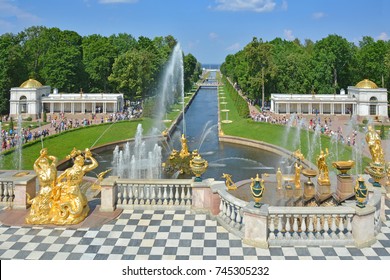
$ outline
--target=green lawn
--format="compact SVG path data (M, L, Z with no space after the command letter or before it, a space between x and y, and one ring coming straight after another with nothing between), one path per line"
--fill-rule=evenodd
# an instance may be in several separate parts
M313 132L302 129L299 134L296 127L291 127L289 131L286 125L282 125L259 122L254 121L240 117L234 105L233 101L226 90L219 90L219 96L226 96L225 100L227 103L226 108L230 110L228 113L228 118L234 122L230 123L221 123L222 129L225 135L239 136L240 137L266 142L281 147L290 151L294 151L300 148L303 154L309 160L315 164L316 159L320 152L320 144L318 143L313 151L309 152L309 148L308 143L313 143ZM353 158L352 149L348 146L340 144L337 145L337 153L332 149L335 144L332 144L329 137L321 135L321 149L324 150L328 148L330 152L328 159L328 164L337 160L347 160ZM226 119L226 113L221 111L220 116L221 121ZM363 167L369 163L370 159L363 157ZM223 110L225 105L220 105ZM222 91L226 94L221 95ZM362 171L362 167L360 167L360 172Z

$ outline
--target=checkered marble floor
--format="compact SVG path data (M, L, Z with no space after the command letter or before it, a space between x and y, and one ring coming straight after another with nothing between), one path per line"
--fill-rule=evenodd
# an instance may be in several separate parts
M78 260L82 259L95 260L223 260L347 260L355 259L362 260L390 260L390 201L386 201L386 221L382 226L382 231L377 237L377 242L368 248L318 246L306 247L275 247L267 249L256 248L245 244L237 237L229 232L221 226L207 214L194 213L189 210L126 210L116 219L100 227L95 228L75 229L32 227L0 226L0 259L5 260L14 259L49 260Z

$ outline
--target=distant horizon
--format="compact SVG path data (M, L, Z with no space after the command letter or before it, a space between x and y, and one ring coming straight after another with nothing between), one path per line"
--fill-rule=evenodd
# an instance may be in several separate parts
M54 6L51 0L30 1L26 0L0 0L0 33L18 33L31 26L57 27L62 30L72 30L83 36L98 34L105 36L122 33L130 34L136 38L143 36L150 38L171 35L181 44L184 53L194 55L201 64L223 64L227 55L236 53L245 47L254 37L269 41L279 38L291 41L298 38L302 43L306 38L315 42L334 33L357 45L364 35L387 42L390 38L390 18L384 13L390 10L390 1L380 0L347 0L343 1L333 0L302 1L292 0L189 0L185 1L163 0L56 0Z

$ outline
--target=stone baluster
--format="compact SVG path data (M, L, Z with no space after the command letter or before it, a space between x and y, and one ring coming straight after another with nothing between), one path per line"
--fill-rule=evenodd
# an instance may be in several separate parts
M118 205L122 205L123 204L122 197L122 189L125 187L122 185L118 184L118 188L117 199L117 203Z
M219 211L218 215L221 217L223 217L223 216L224 212L223 214L224 207L223 203L224 203L223 199L221 197L219 207Z
M337 228L336 223L337 215L333 214L335 215L331 215L332 219L331 217L331 238L334 239L338 239L337 233L335 232L337 232Z
M269 233L269 239L276 239L275 232L275 215L270 215L270 219L269 228L270 232Z
M339 221L338 228L339 232L338 235L340 239L345 239L344 230L345 230L344 225L344 215L340 215L339 217Z
M180 205L180 192L183 188L184 187L180 185L176 185L175 192L175 205Z
M134 203L134 205L138 205L139 203L139 186L138 184L134 184L133 187Z
M323 235L324 239L329 239L330 237L328 233L329 231L329 222L328 222L330 215L324 215L324 220L323 231L324 229Z
M4 191L3 195L2 202L7 202L8 198L8 184L4 184Z
M5 182L0 182L0 201L2 201L4 193L4 188Z
M119 184L118 199L118 204L126 205L127 203L127 185L121 184ZM119 204L119 200L121 201Z
M191 205L192 203L191 188L191 187L192 186L188 185L185 187L187 188L186 197L186 205Z
M353 216L352 214L348 214L347 217L347 231L346 235L348 238L352 238L352 223L351 221Z
M168 196L167 189L167 185L163 185L163 205L167 205L168 203Z
M133 195L134 197L133 190L133 186L131 185L127 186L126 185L126 189L128 189L128 203L129 205L133 205L134 203Z
M140 205L144 205L144 197L145 197L144 195L145 185L139 185L139 203Z
M234 204L230 204L231 211L230 218L231 222L230 220L230 225L231 227L235 227L236 223L236 214L237 208Z
M291 239L291 226L290 219L291 215L285 215L286 220L285 229L286 230L285 234L285 238L287 239Z
M230 221L231 210L229 202L227 202L225 200L226 213L225 211L226 215L225 220L228 224Z
M148 185L145 185L144 190L145 205L149 205L151 204L150 197L150 187L152 186Z
M283 226L282 219L283 215L279 214L277 215L278 219L278 233L277 235L278 239L283 239L283 237L284 237L282 232L283 230Z
M158 186L154 185L151 185L150 188L150 195L151 205L156 205L156 199L155 188Z
M241 223L242 223L241 209L242 211L241 207L237 207L236 213L236 217L235 222L236 222L235 227L238 229L240 229L242 225Z
M309 215L308 230L308 238L310 239L314 239L314 226L313 215Z
M306 221L307 215L302 215L301 220L301 225L300 230L301 228L301 234L300 238L303 239L307 239L307 232Z
M13 184L14 183L10 182L7 184L9 196L8 201L10 203L12 203L14 200L14 191Z
M174 201L173 200L173 193L174 185L170 185L168 186L169 188L169 205L173 205Z
M321 215L316 215L316 220L317 218L316 225L316 233L315 235L316 239L321 239L322 237L321 230L322 232L321 221Z
M187 187L186 185L182 185L181 192L180 198L181 197L180 205L185 205L186 201L185 200L186 194L185 192Z
M293 238L295 239L299 239L298 228L299 230L298 225L298 216L299 215L295 214L293 216Z
M157 195L157 205L162 205L162 197L163 199L162 194L162 186L157 186L158 190Z

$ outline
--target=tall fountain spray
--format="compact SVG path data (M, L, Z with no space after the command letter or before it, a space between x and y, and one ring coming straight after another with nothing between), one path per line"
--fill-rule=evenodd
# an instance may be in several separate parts
M162 148L158 145L156 137L144 141L143 134L143 129L141 124L139 124L136 133L134 143L127 142L122 150L117 146L114 151L112 164L113 174L122 178L137 179L147 179L160 178L162 170L162 158L161 154ZM174 103L181 102L182 106L183 129L182 133L185 134L185 117L184 110L185 106L184 101L184 76L183 55L179 44L177 44L173 50L171 55L163 71L159 85L158 90L155 115L153 127L154 133L157 131L161 132L166 129L162 121L167 115L169 109Z
M165 128L163 125L162 121L165 117L169 109L174 103L179 102L182 104L183 129L182 133L185 134L185 127L186 129L184 111L185 106L184 97L184 74L183 55L182 50L179 43L174 47L171 55L169 60L166 65L163 71L160 82L157 99L157 103L155 115L154 125L159 131L163 131Z

